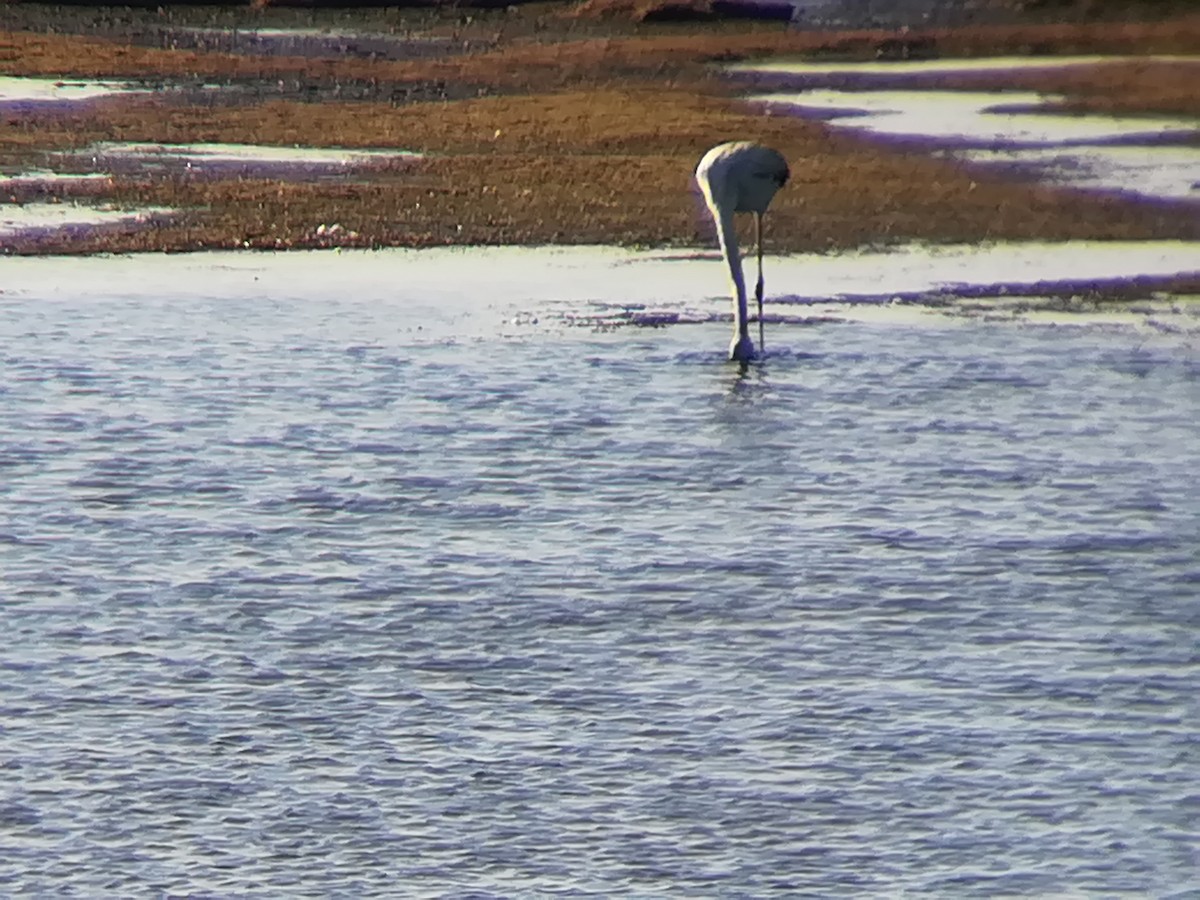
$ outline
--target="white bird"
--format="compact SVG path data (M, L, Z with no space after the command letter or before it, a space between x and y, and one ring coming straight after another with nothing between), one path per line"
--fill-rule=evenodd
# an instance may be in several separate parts
M734 291L734 333L730 349L730 360L745 362L755 358L756 352L748 331L747 300L742 266L734 224L734 212L753 212L755 216L758 265L758 278L756 290L761 345L763 341L762 307L763 297L762 253L762 227L763 215L777 190L787 182L790 174L786 160L777 150L752 142L739 141L720 144L710 149L699 162L695 176L713 218L722 252L729 269Z

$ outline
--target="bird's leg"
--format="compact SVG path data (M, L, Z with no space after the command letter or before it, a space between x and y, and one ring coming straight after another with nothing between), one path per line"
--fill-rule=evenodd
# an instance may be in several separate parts
M765 346L763 312L764 279L763 274L763 217L761 212L755 212L757 257L758 265L758 277L756 287L757 310L760 335L760 341L759 354L765 354Z

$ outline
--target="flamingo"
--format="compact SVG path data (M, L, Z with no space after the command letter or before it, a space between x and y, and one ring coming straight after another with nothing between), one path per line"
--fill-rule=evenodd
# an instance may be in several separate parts
M734 312L734 333L730 348L730 359L744 363L756 358L756 350L748 332L747 301L742 264L738 248L733 216L735 212L753 212L755 216L758 269L756 293L760 331L760 345L764 345L762 314L763 293L762 254L763 216L776 191L786 183L790 174L786 160L777 150L753 142L737 141L716 145L702 157L694 174L713 219L722 253L729 268L733 288Z

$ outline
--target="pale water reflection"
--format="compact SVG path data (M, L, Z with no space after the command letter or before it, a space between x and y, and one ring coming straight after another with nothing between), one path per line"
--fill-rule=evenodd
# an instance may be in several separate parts
M744 374L725 361L728 306L718 260L587 248L0 259L0 565L6 650L0 682L2 889L14 895L160 895L839 896L1188 895L1198 889L1195 727L1199 689L1200 488L1195 477L1200 369L1195 337L1089 323L1044 327L974 319L794 321L767 330L774 354ZM875 295L986 278L1186 268L1194 244L1114 248L1006 247L770 260L769 284L789 297L776 311L872 287ZM642 304L711 313L693 324L608 330L571 324L601 307Z

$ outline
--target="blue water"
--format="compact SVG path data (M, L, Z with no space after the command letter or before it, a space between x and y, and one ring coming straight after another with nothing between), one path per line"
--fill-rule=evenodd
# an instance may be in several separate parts
M341 289L272 261L251 279L200 266L148 285L101 260L75 281L46 278L0 295L0 621L7 636L0 678L0 892L15 896L1044 896L1051 894L1200 895L1200 479L1200 356L1194 347L1096 327L1028 328L993 322L821 323L768 330L769 359L743 374L723 360L728 324L714 322L654 329L559 327L515 284L485 292L392 279L388 288L331 274Z

